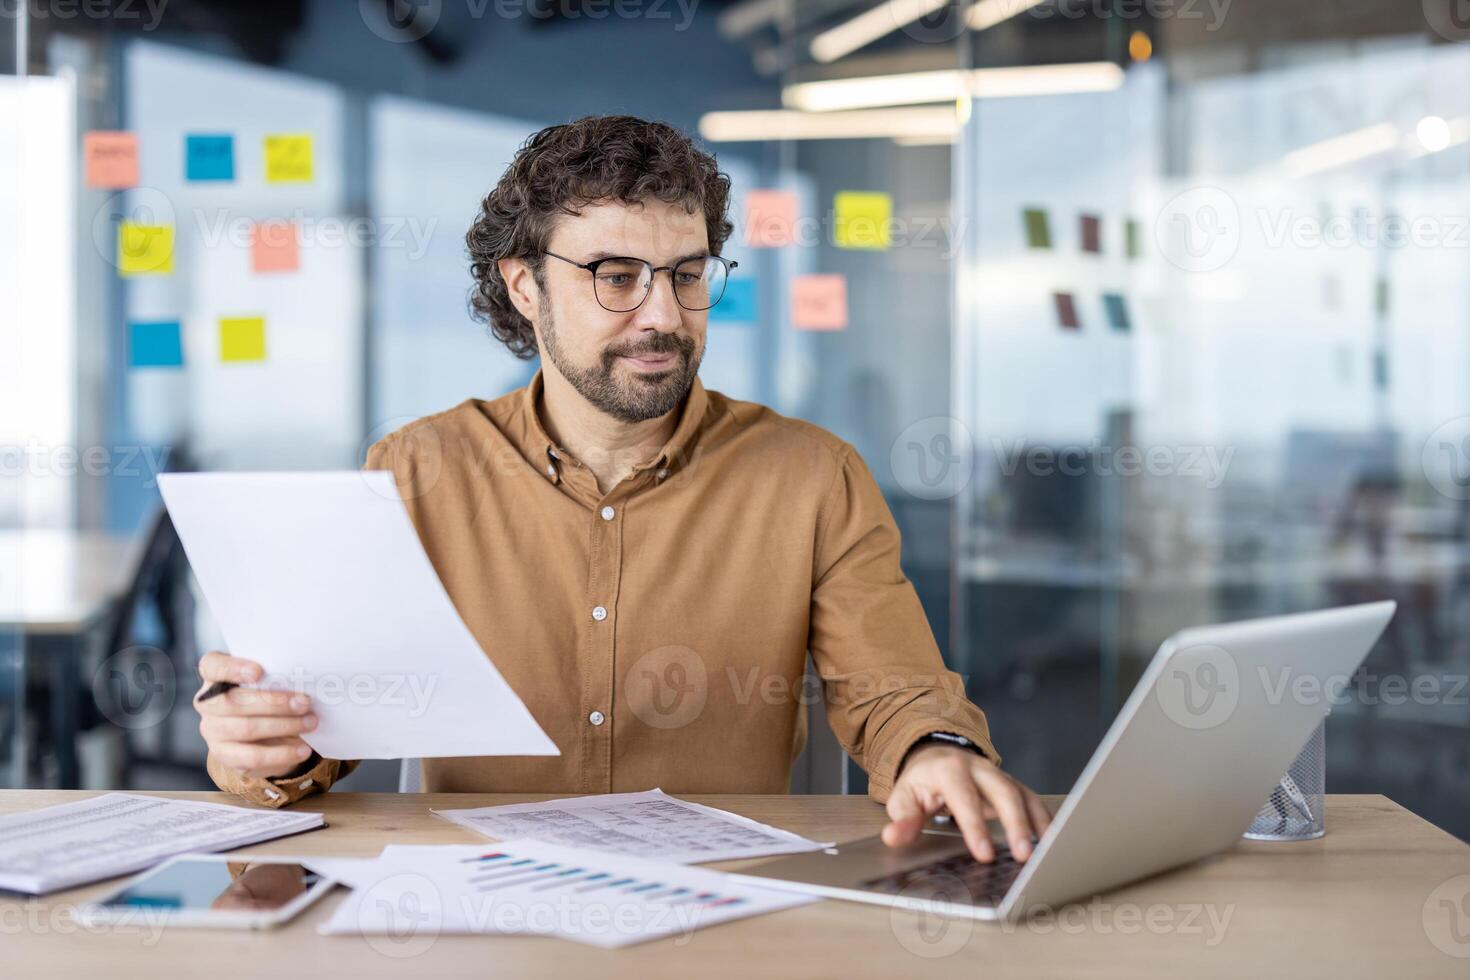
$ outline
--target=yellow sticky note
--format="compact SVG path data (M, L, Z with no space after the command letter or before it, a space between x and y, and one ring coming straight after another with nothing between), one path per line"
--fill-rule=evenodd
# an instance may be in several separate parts
M267 183L288 183L311 182L313 178L313 143L311 134L276 134L265 136L264 149Z
M266 360L264 317L237 317L219 319L220 359L224 362L261 361Z
M148 225L127 221L119 223L118 242L118 267L123 276L150 275L168 275L173 273L174 227L165 225Z
M884 250L890 248L890 225L892 217L892 199L890 195L880 192L843 191L836 193L834 201L834 244L840 248Z

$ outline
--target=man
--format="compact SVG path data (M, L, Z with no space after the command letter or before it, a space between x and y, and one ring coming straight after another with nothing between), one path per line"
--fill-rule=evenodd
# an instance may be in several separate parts
M843 747L868 773L872 797L888 806L887 842L912 841L927 817L947 808L979 861L995 857L984 819L998 817L1014 855L1024 861L1049 818L1036 796L1000 770L983 713L966 700L958 677L945 669L916 594L900 570L898 530L868 469L850 446L815 426L704 389L698 379L710 306L719 299L730 269L719 254L728 234L729 179L687 137L666 125L615 115L550 127L530 137L483 205L468 235L475 312L519 357L543 356L530 385L491 402L473 400L400 429L370 448L367 468L392 470L424 547L466 624L562 751L558 757L424 759L425 790L603 794L660 787L675 793L784 792L805 736L807 652L821 679L829 721ZM316 757L299 736L316 726L307 696L242 689L199 703L211 774L221 788L276 807L329 787L356 763ZM256 681L260 666L213 651L199 665L204 681Z

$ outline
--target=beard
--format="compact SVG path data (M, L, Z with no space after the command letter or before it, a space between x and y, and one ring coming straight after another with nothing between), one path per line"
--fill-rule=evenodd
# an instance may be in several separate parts
M601 352L598 365L583 367L573 363L559 342L548 298L543 291L538 305L546 356L575 389L595 407L622 422L632 423L660 417L672 411L684 401L696 378L703 352L693 339L680 335L655 332L637 341L608 348ZM614 371L618 357L666 354L677 354L675 364L667 370L651 373L636 372L620 377Z

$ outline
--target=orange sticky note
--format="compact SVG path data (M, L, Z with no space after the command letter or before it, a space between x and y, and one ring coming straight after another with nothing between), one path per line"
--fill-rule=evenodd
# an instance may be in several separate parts
M793 324L797 329L812 330L838 330L846 328L848 319L846 277L839 274L814 274L795 277L792 282L791 316Z
M273 219L252 224L252 268L255 273L288 272L298 271L300 265L298 232L295 222L284 219Z
M126 189L136 187L139 181L138 140L136 133L118 131L93 131L85 134L83 153L85 164L85 182L88 187L108 189Z
M750 190L746 195L746 244L755 247L780 247L790 244L794 241L798 207L797 196L793 192L769 189Z

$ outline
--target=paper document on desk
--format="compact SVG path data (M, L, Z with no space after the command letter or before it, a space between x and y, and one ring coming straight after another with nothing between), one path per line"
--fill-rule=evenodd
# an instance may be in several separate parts
M656 789L644 792L577 797L542 802L457 810L431 810L438 816L495 839L533 838L551 843L679 863L694 863L813 851L828 846L729 812L678 799Z
M232 654L260 662L267 674L259 686L303 691L311 696L320 727L301 737L321 755L336 759L559 754L557 749L498 671L459 616L424 551L389 471L277 474L219 473L161 475L160 489L191 564Z
M330 935L388 935L399 952L432 942L435 935L456 933L551 935L606 948L620 947L666 936L686 936L694 930L727 921L808 904L815 898L738 882L719 872L521 839L489 845L396 845L385 848L370 874L352 873L353 890L318 931ZM329 861L318 868L313 858L300 859L310 867L328 874Z
M325 821L320 813L262 810L204 802L110 792L93 798L0 817L0 888L40 895L141 870L176 855L226 850L322 827Z

